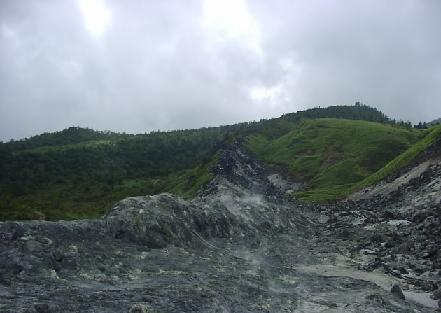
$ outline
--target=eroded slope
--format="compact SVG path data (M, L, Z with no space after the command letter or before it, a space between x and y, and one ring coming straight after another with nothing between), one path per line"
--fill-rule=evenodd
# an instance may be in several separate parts
M213 169L215 177L195 200L186 201L168 194L128 198L120 202L105 216L98 220L59 222L32 221L0 223L0 312L286 312L431 312L431 309L393 295L389 290L396 281L380 273L384 285L362 276L345 250L341 248L341 240L327 232L327 216L319 212L320 207L307 205L287 197L279 179L277 184L271 183L272 172L268 172L260 163L244 154L237 144L224 148L217 166Z

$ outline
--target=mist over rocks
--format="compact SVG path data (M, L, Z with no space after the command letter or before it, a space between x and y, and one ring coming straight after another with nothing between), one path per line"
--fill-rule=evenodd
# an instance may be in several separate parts
M5 222L0 223L0 312L162 312L322 312L433 312L434 303L424 298L439 282L439 276L428 279L395 274L403 257L414 257L423 274L434 268L439 256L422 254L428 247L424 240L436 227L436 215L428 212L427 218L403 216L395 211L376 216L371 210L352 209L363 202L347 202L333 207L306 204L294 199L267 178L275 173L247 154L236 143L225 147L214 170L215 177L194 200L187 201L169 194L128 198L118 202L108 214L97 220ZM423 197L424 192L434 192L437 185L433 179L439 173L434 170L427 184L403 194L413 198L420 192L429 211L431 198ZM413 226L418 220L423 229L415 227L410 234L416 238L415 249L400 255L398 251L406 241L401 230ZM405 299L395 297L390 291L396 283L402 288ZM391 197L389 203L405 204L406 198ZM366 230L367 223L379 225L375 233ZM387 223L392 220L407 220L411 223ZM416 288L426 293L413 293ZM425 284L431 282L433 287L428 288Z

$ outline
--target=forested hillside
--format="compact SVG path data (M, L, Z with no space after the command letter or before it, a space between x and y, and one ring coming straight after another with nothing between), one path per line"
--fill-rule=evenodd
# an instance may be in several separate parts
M177 179L188 179L188 183L180 191L184 194L201 181L191 178L196 174L206 176L208 172L205 166L214 158L218 146L224 138L226 131L222 128L211 128L192 131L180 131L164 133L153 133L149 135L131 136L122 141L119 136L103 141L90 141L71 144L77 139L68 140L66 145L56 145L48 139L42 146L27 150L7 148L0 152L2 166L0 184L2 192L0 205L2 218L32 218L40 216L47 218L72 218L102 215L111 203L129 195L150 194L175 188L174 183ZM20 147L26 146L26 140ZM58 141L57 132L54 136Z
M286 166L292 176L303 181L312 189L301 195L305 199L309 198L323 200L335 198L344 189L375 171L415 142L425 131L409 129L395 124L382 113L371 107L358 104L354 106L340 106L325 108L317 108L284 115L279 118L226 126L135 135L102 132L76 127L72 127L56 133L47 133L26 139L0 144L0 219L27 219L31 218L64 219L96 217L106 212L115 201L129 196L151 194L167 191L189 198L195 196L198 189L212 178L210 168L216 163L218 151L227 143L237 140L246 143L246 147L259 158L270 163ZM332 120L322 118L343 118L347 120ZM349 119L383 123L368 123Z
M437 118L439 119L436 119L432 121L429 123L428 124L433 126L434 125L440 125L441 123L441 118Z
M298 120L302 118L335 118L356 120L360 120L383 123L397 123L390 119L383 113L375 108L364 105L358 102L353 106L346 105L342 106L331 106L323 108L319 107L314 108L303 111L299 111L295 113L287 113L281 117L289 120Z
M135 135L120 134L108 131L96 131L88 128L70 127L61 131L53 133L45 133L21 140L15 141L13 140L7 143L0 144L0 149L5 149L13 151L31 150L35 148L52 147L71 145L76 144L90 142L99 142L112 141L120 139L130 138Z

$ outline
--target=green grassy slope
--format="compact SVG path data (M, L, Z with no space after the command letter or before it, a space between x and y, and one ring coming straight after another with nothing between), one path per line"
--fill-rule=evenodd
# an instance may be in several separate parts
M313 119L305 120L294 130L276 139L269 139L263 135L250 136L246 145L256 156L269 163L287 167L290 173L294 179L307 182L309 186L307 191L297 193L298 198L311 201L318 202L333 200L345 195L356 184L375 172L418 140L422 133L421 131L396 127L386 124L362 121L338 119Z
M412 161L429 147L437 140L441 138L441 125L432 127L428 130L423 138L413 145L409 147L406 151L399 155L380 169L366 178L354 185L351 191L356 191L372 185L380 181L390 175L409 165Z

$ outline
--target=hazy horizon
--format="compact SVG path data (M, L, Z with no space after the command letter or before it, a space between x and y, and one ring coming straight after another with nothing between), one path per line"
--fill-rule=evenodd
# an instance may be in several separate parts
M390 117L413 122L428 121L441 117L441 1L421 0L350 2L342 0L287 1L237 0L142 1L90 0L31 1L18 0L0 2L0 140L18 139L46 132L58 131L73 126L130 133L142 133L158 130L189 129L230 124L276 117L283 114L318 106L350 105L357 100L380 110Z
M192 128L182 128L164 129L160 129L152 130L141 132L134 132L118 131L110 129L98 129L91 126L85 125L67 125L60 129L55 129L48 131L40 133L32 134L28 136L20 138L12 138L4 140L0 139L0 142L7 142L12 140L17 141L22 140L38 135L45 133L49 133L60 132L69 128L74 127L82 128L87 129L91 129L95 131L107 132L122 133L133 135L149 133L160 131L160 132L164 132L184 130L191 130L203 128L215 127L219 127L231 125L238 123L257 122L263 119L267 119L266 120L274 118L278 118L285 114L294 113L299 112L297 111L295 112L286 112L281 115L259 119L244 121L239 121L235 123L224 124L214 125L209 125ZM392 116L387 116L391 119L395 118ZM397 120L397 122L401 121L408 122L403 120ZM430 122L434 120L429 121L420 121L423 122ZM314 106L317 107L323 107L321 106Z

